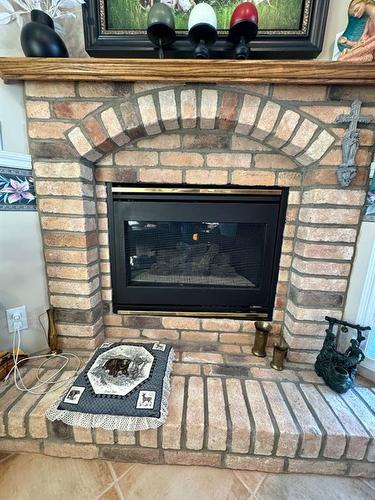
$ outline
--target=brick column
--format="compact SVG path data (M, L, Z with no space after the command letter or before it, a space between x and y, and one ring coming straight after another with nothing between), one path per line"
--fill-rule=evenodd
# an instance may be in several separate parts
M34 163L34 174L42 231L50 300L51 305L56 308L57 328L59 336L59 344L61 348L94 348L102 341L103 333L102 311L99 274L97 225L93 175L92 168L77 162L55 162L51 160L39 160Z

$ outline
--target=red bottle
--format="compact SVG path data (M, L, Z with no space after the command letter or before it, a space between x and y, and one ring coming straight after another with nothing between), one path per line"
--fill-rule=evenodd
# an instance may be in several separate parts
M246 44L255 39L258 31L258 11L254 4L250 2L244 2L237 6L233 12L231 18L228 39L230 42L236 45L235 52L234 54L236 59L247 59L249 55L249 49Z

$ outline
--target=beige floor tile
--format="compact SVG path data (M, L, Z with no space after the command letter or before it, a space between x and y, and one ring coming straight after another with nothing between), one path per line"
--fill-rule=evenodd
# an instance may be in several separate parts
M113 481L110 471L105 462L88 460L66 459L26 454L19 454L12 457L0 464L0 500L92 500L103 492Z
M119 500L120 498L119 494L118 494L115 486L113 486L105 493L101 496L100 495L100 500Z
M324 499L335 500L346 500L350 499L363 500L374 500L374 491L359 479L353 479L341 477L328 477L316 475L294 474L278 474L280 475L269 474L256 493L256 500L320 500Z
M132 468L136 465L133 463L128 464L126 463L108 461L107 463L113 470L115 474L115 476L118 480L120 478Z
M251 493L255 492L267 475L266 473L254 471L234 471L234 473L241 481Z
M124 498L131 500L242 500L249 499L250 495L245 487L232 471L205 467L198 467L137 465L126 474L119 482Z

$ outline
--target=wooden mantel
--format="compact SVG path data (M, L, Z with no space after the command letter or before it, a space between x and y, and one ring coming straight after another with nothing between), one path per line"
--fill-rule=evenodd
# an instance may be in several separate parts
M46 58L0 58L0 77L7 83L20 80L77 81L157 81L221 83L269 83L314 84L371 85L375 85L375 63L361 63L337 62L309 60L305 61L283 60L250 60L246 61L226 60L168 59L122 59L88 58L52 59Z

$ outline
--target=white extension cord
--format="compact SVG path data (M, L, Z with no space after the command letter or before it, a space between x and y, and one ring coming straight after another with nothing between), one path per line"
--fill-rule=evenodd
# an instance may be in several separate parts
M13 321L15 331L13 335L13 356L14 366L8 374L4 381L6 382L13 372L14 383L18 390L35 395L45 395L49 390L51 385L53 389L56 389L63 385L68 381L75 378L80 368L81 362L79 357L73 353L56 354L36 355L29 356L26 358L18 359L21 341L20 327L21 327L20 317L14 316ZM19 368L22 363L28 360L46 358L39 366L36 377L37 377L37 381L29 387L26 386ZM42 379L40 377L40 372L49 359L53 359L59 358L64 361L62 366L52 375L48 378ZM60 380L55 379L62 373L69 362L69 358L76 358L78 361L78 367L74 370L74 374ZM34 392L45 385L48 386L41 392Z

